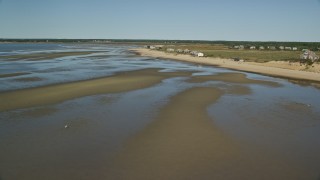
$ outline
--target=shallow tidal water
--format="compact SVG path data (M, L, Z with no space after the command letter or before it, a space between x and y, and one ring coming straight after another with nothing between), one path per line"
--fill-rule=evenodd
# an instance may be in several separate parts
M133 46L85 44L0 44L0 133L0 180L27 179L167 179L320 179L320 90L312 86L293 84L288 80L213 67L139 56L129 51ZM33 106L21 106L13 100L7 99L8 95L23 98L30 89L43 94L31 94L29 100ZM90 83L93 79L100 83L110 82L113 90ZM88 84L104 89L96 93L80 93L92 91L87 89ZM60 92L65 93L61 101L54 101L54 96L49 96L55 92L58 97ZM39 54L29 59L22 58L28 54ZM64 85L72 85L75 81L79 83L73 88ZM57 53L50 56L44 53ZM47 88L46 92L42 92L43 87ZM107 77L120 78L114 80Z

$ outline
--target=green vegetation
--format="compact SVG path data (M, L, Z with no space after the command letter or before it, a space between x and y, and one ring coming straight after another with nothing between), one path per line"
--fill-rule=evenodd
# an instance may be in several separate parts
M243 59L247 61L264 62L273 61L299 61L300 59L300 52L294 51L269 51L249 50L204 50L202 51L206 56L211 57L230 58L237 57L241 59Z
M261 62L276 61L291 61L296 62L300 61L300 57L301 51L291 51L269 50L250 50L246 49L242 50L234 49L230 49L230 47L224 45L214 44L216 45L208 44L192 44L194 45L187 44L184 44L180 45L168 45L164 46L162 50L166 50L167 48L182 49L189 49L189 50L202 52L208 57L214 57L230 59L235 58L243 59L247 61Z

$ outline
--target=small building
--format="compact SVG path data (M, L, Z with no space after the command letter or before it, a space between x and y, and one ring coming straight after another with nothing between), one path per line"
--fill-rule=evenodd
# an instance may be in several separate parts
M191 51L189 49L185 49L183 52L186 54L189 54Z
M150 46L150 49L155 50L157 48L154 46Z
M268 46L268 49L271 50L276 50L276 47L274 46Z
M196 51L191 51L190 54L194 56L200 57L204 57L204 53Z
M281 50L284 50L286 48L283 46L279 46L280 51Z
M291 52L292 48L293 47L285 47L285 50L290 50Z
M232 47L235 49L237 49L241 50L245 48L245 46L243 45L237 45Z
M174 50L178 53L182 53L184 51L182 49L181 49Z
M256 46L250 46L250 50L255 50L256 48Z
M292 49L293 51L297 51L299 49L297 47L293 47Z
M190 54L195 56L199 53L197 51L191 51Z
M319 60L319 56L316 55L315 52L309 50L305 50L300 56L300 59L303 60L312 60L310 61L314 62Z
M197 55L199 57L204 57L204 53L200 52L198 52Z
M162 45L155 45L155 47L158 51L159 50L163 49L164 46Z
M167 48L166 51L169 52L174 52L176 50L172 48Z
M264 46L260 46L259 49L261 50L265 50L265 47Z

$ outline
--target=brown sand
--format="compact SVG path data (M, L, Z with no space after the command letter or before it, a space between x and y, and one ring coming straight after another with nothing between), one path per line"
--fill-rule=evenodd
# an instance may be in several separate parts
M164 179L168 180L207 179L223 180L230 179L264 179L268 180L273 179L303 179L299 173L301 171L282 161L278 157L268 156L266 152L259 152L251 153L242 150L238 144L218 129L213 126L211 119L207 116L206 107L218 99L224 93L219 90L207 87L205 88L196 88L190 89L172 98L169 104L161 110L158 118L128 142L124 149L116 157L114 161L114 166L108 169L106 179L155 180L160 180Z
M149 87L161 82L162 80L170 77L181 76L191 76L192 72L167 72L159 73L158 70L160 69L147 69L143 70L119 73L115 76L83 81L63 84L53 85L44 87L40 87L20 90L8 92L0 93L0 112L9 110L39 106L58 103L68 100L91 95L109 93L115 93L122 92L144 88Z
M320 82L320 71L313 72L301 71L301 67L293 63L281 62L260 63L246 62L243 63L235 62L229 59L212 58L202 57L193 57L189 55L180 55L153 50L145 49L134 49L131 50L143 56L155 57L160 58L171 59L188 62L201 64L212 65L230 69L256 73L261 74L292 79L296 79L314 81ZM320 69L320 65L314 65L316 69Z

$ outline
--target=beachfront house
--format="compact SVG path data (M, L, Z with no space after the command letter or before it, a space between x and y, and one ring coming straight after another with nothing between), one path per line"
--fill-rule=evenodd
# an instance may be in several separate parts
M303 60L311 60L311 62L314 62L319 60L319 56L316 55L315 52L309 50L305 50L300 56L300 59Z
M150 46L151 51L152 50L155 50L157 48L154 46Z
M268 49L271 50L276 50L276 47L274 46L268 46Z
M265 47L264 46L260 46L259 49L261 50L265 50Z
M185 49L183 52L186 54L189 54L191 51L189 49Z
M150 45L146 45L148 46L144 46L145 48L154 50L155 48L156 50L156 46Z
M194 56L197 56L198 52L196 51L191 51L190 54Z
M177 49L176 52L179 53L183 53L183 50L181 49Z
M155 47L158 51L159 50L163 49L164 46L162 45L155 45Z
M200 57L204 57L204 53L198 52L197 56Z
M232 47L235 49L237 49L241 50L245 48L245 46L243 45L237 45Z
M167 48L166 51L169 52L174 52L176 50L172 48Z

